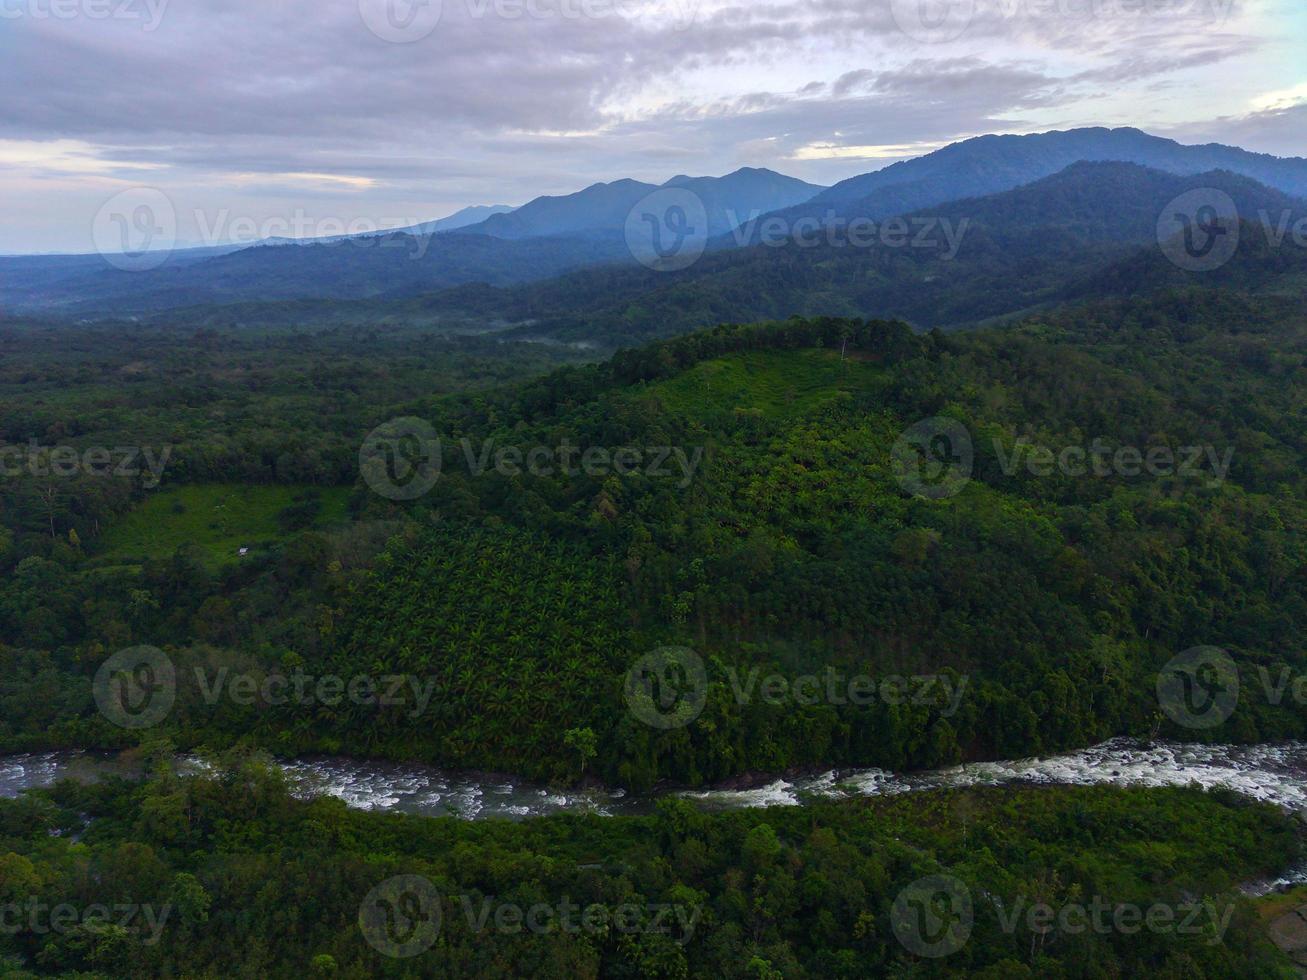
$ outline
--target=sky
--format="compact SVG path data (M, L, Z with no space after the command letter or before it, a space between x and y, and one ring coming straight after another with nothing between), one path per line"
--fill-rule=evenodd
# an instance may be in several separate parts
M406 226L476 204L510 204L627 176L658 183L678 174L720 175L744 166L767 167L823 185L986 132L1025 133L1090 125L1133 126L1186 142L1223 142L1284 156L1307 156L1307 4L1300 0L566 0L0 0L0 253L94 251L97 216L121 194L163 195L177 213L177 240L194 245L288 234L298 237Z

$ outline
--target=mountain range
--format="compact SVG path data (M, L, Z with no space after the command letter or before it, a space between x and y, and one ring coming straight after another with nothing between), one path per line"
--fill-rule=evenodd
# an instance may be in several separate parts
M287 302L363 303L328 315L405 315L492 316L498 322L544 322L562 336L599 335L611 342L625 328L636 338L728 319L808 313L901 315L920 326L956 326L1056 299L1079 279L1154 237L1160 211L1175 195L1201 186L1230 192L1246 218L1261 210L1294 210L1307 192L1307 159L1271 157L1224 145L1187 146L1133 129L1093 128L1031 135L979 137L824 188L765 169L744 168L721 177L675 177L659 185L629 179L596 184L570 195L539 197L518 208L480 206L400 232L295 244L177 251L160 269L124 273L95 256L0 258L0 310L51 315L149 315L184 307L259 306ZM653 273L634 263L623 233L635 204L659 190L692 192L702 203L710 240L705 257L679 273ZM812 225L898 216L967 229L959 251L945 261L932 249L756 248L766 222L789 230L802 218ZM977 288L988 297L967 307L963 298Z
M628 179L596 184L576 193L558 197L540 197L510 213L494 216L465 230L508 239L539 236L583 233L600 234L622 231L632 210L642 199L662 188L676 188L691 192L703 202L710 235L723 234L750 217L783 209L807 201L825 189L766 169L742 168L721 178L677 176L659 185Z
M1225 170L1183 177L1129 163L1078 163L1048 178L999 194L959 201L905 218L910 227L933 229L919 245L887 239L862 249L843 243L760 245L711 253L683 272L663 274L632 266L585 269L554 280L502 289L467 286L389 307L394 316L402 306L414 313L521 323L521 334L615 345L695 330L717 323L783 318L791 315L894 316L921 328L956 328L1058 302L1121 292L1132 276L1157 286L1222 283L1270 292L1307 274L1307 252L1288 237L1270 248L1270 233L1260 227L1261 214L1289 227L1307 218L1307 203ZM1249 224L1233 260L1213 273L1188 273L1168 261L1158 244L1156 226L1168 203L1195 189L1226 193Z

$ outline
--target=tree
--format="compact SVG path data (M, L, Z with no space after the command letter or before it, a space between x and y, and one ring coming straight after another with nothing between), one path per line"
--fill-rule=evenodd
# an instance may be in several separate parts
M571 729L566 732L564 738L564 746L574 749L577 753L579 766L578 776L584 775L588 762L598 755L598 740L594 731L589 727Z

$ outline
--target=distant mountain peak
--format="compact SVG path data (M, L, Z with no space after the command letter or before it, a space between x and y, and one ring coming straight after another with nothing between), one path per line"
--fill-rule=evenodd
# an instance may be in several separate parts
M469 232L511 239L574 234L621 236L632 209L645 196L660 188L683 188L697 195L703 204L711 234L722 234L734 227L737 215L760 214L801 203L821 192L823 187L765 169L745 167L720 177L677 175L659 186L628 178L596 183L570 195L539 197L510 214L496 216L470 228Z

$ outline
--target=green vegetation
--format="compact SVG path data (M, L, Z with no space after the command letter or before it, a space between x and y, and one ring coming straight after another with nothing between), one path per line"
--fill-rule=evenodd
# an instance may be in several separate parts
M117 520L103 536L99 556L105 564L123 564L168 558L180 548L192 545L205 553L207 566L214 567L238 560L241 548L264 551L298 531L339 526L346 520L347 489L338 487L323 488L226 484L201 484L154 492L130 512Z
M1270 875L1297 858L1300 841L1289 817L1238 797L1190 790L1028 789L936 793L789 809L709 814L672 799L644 818L564 817L517 823L476 823L351 811L334 798L303 800L288 795L278 772L231 752L208 779L180 778L161 768L146 784L71 785L0 803L0 902L67 905L78 913L60 930L21 928L0 934L9 976L459 977L850 978L869 976L1047 978L1288 976L1287 963L1266 938L1254 904L1234 888L1239 882ZM955 932L947 956L922 956L911 919L895 918L894 902L914 881L946 874L970 897L972 926ZM390 956L423 912L411 896L390 907L391 916L364 934L360 911L372 890L398 875L422 875L440 899L442 925L402 960ZM81 915L94 902L148 907L160 927L152 932L142 911L123 929ZM582 908L633 909L624 926L582 928ZM1028 910L1041 902L1054 911L1104 908L1090 929L1068 912L1048 927ZM556 909L534 932L498 910ZM1123 929L1112 926L1117 908L1139 910Z
M139 737L100 718L90 697L90 679L107 655L137 643L164 646L186 679L197 669L413 676L435 692L425 710L209 703L190 679L161 727L181 746L224 745L244 733L277 752L329 751L514 771L544 779L594 778L639 791L665 779L697 785L752 771L839 765L913 768L1072 749L1120 734L1243 742L1307 736L1307 712L1294 700L1263 697L1259 676L1307 668L1307 548L1303 472L1307 321L1223 292L1183 292L1085 307L967 336L916 335L899 323L822 320L718 328L506 387L395 403L389 413L428 418L443 440L442 476L426 496L395 504L362 484L324 492L313 515L293 501L303 485L261 489L241 506L242 531L167 547L199 511L127 519L98 538L81 518L55 514L53 535L16 528L0 599L0 636L12 711L0 723L0 745L127 745ZM1158 708L1156 672L1184 649L1209 645L1228 649L1243 673L1245 696L1225 724L1199 731L1179 726ZM690 647L704 660L708 684L702 714L683 728L654 729L627 708L625 672L662 646ZM921 500L905 490L892 464L895 440L918 420L943 416L965 425L975 449L974 475L955 497ZM1086 447L1098 441L1112 450L1205 447L1193 473L1077 475L1010 462L1021 446ZM937 677L933 687L865 704L740 697L751 676L834 674L843 677ZM661 469L482 467L495 452L566 446L678 450ZM232 549L261 526L247 560L215 567L212 548ZM140 566L121 567L148 538L160 543Z

